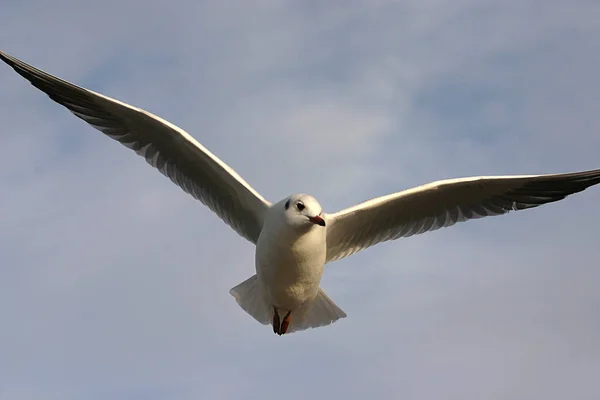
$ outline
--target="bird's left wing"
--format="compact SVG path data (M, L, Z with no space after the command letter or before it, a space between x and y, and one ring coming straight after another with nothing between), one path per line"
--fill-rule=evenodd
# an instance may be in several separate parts
M62 80L23 62L7 54L0 52L0 58L33 85L48 95L51 99L67 108L74 114L105 134L131 149L188 193L206 205L237 232L255 244L262 228L264 214L271 205L232 169L205 148L185 131L163 119L146 111Z
M454 225L455 223L488 216L501 215L513 210L527 209L563 199L569 195L581 191L600 182L600 169L582 172L542 175L474 177L439 181L397 193L373 199L355 206L327 216L327 262L338 260L381 242L414 235Z

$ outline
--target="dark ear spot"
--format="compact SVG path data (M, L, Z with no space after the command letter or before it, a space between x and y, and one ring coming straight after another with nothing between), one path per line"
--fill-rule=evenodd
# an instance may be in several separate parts
M290 203L290 199L289 198L285 204L285 209L287 210L289 207Z

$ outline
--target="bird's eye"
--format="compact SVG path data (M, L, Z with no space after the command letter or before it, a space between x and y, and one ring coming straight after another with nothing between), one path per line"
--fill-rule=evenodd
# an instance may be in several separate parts
M301 211L305 209L305 205L303 203L299 202L298 204L297 202L297 208L300 212Z

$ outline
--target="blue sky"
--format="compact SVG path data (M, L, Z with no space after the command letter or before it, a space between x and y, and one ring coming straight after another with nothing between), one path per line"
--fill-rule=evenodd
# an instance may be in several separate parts
M598 373L600 369L600 258L597 251L600 189L594 188L564 201L533 210L467 223L424 235L380 245L328 266L321 286L349 317L328 327L279 337L241 311L227 291L253 273L253 247L206 209L124 147L100 134L55 104L7 67L1 67L0 202L0 399L174 399L335 398L470 399L599 399ZM5 3L0 18L1 49L62 78L146 109L182 127L231 166L272 202L294 192L311 192L329 212L381 195L443 178L489 174L549 173L599 168L600 4L588 1L353 1L343 2L243 1L116 1L90 2L25 0Z

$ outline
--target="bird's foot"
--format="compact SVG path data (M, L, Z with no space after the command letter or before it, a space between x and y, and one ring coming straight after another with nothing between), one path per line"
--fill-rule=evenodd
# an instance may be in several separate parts
M288 311L283 319L284 320L280 322L280 318L278 312L276 308L273 308L273 319L272 324L274 333L279 334L277 335L282 335L286 333L289 326L290 321L290 317L291 311Z
M280 330L281 325L280 322L280 318L278 312L276 308L273 308L273 317L272 324L274 333L281 335Z
M284 334L286 333L289 326L290 321L290 317L291 311L288 311L283 320L280 327L280 335Z

